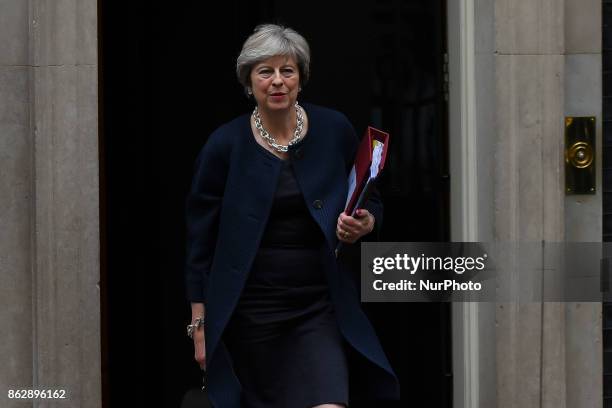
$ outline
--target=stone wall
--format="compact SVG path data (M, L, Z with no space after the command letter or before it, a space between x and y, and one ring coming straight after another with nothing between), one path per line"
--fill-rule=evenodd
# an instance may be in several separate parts
M565 235L567 241L602 242L602 153L603 149L602 134L602 2L598 0L565 0L565 56L564 113L568 116L597 116L596 157L597 193L593 195L565 196ZM603 406L603 375L602 308L600 303L566 303L565 308L566 325L565 338L566 360L566 404L568 408L592 407L597 408Z
M545 241L601 241L601 188L600 179L596 196L564 196L564 115L595 115L601 124L601 3L594 0L475 0L475 40L478 161L479 219L479 240L536 242ZM480 353L479 407L602 407L601 303L534 303L529 304L480 304L479 311ZM601 131L599 126L597 144L601 147ZM598 156L598 172L601 176L601 156Z
M0 320L9 339L0 345L0 358L11 365L11 369L0 369L0 385L3 396L2 406L32 406L23 400L4 401L7 390L12 388L65 389L67 400L34 402L34 406L101 407L100 363L99 222L97 2L92 0L7 0L0 3L0 37L9 40L0 42L0 136L2 160L0 207L3 228L0 234Z

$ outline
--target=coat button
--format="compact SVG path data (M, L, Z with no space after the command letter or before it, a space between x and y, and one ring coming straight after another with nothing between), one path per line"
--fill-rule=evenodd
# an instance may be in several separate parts
M323 202L320 200L315 200L312 205L316 209L321 209L323 206Z

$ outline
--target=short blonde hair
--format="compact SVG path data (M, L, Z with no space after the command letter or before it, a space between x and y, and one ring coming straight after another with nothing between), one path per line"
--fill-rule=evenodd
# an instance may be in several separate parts
M310 50L308 43L302 36L293 29L273 24L264 24L256 27L253 33L247 39L243 45L241 52L237 59L236 70L239 82L245 87L245 93L250 86L250 74L253 67L262 61L275 56L284 55L294 58L298 66L300 74L300 85L305 85L309 78Z

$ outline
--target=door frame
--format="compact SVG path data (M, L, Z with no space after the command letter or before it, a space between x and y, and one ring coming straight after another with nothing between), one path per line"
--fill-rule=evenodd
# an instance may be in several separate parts
M451 241L456 242L478 241L478 194L476 113L475 66L475 41L474 0L447 1L448 47L449 121L449 150L451 191L450 195ZM453 384L453 408L479 408L479 402L479 323L479 304L475 302L452 303L451 319L452 323Z

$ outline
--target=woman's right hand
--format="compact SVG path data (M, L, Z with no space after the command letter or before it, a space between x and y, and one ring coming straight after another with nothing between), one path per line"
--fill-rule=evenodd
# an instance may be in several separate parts
M193 334L194 348L194 357L197 362L202 370L206 370L206 359L205 336L205 331L203 326L197 329Z

